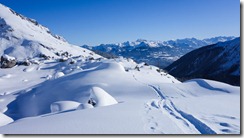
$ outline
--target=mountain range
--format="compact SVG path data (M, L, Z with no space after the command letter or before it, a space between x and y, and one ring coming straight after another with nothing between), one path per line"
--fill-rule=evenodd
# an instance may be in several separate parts
M172 75L183 80L197 78L202 78L220 81L228 83L233 85L237 85L240 86L240 38L236 38L236 39L230 41L222 42L215 44L199 48L188 53L167 67L166 70Z
M143 39L139 39L133 42L129 42L129 41L121 43L111 44L102 44L98 46L91 46L83 45L82 47L89 49L93 51L98 54L102 55L106 57L111 57L122 56L127 58L131 58L137 62L139 63L142 62L160 67L160 68L164 68L166 67L187 53L195 49L220 42L224 42L227 41L232 40L236 37L232 36L227 37L225 36L218 36L220 37L216 37L204 39L200 40L201 39L191 38L180 39L165 41L150 41Z
M69 44L63 37L52 34L48 28L43 26L36 21L26 17L1 4L0 5L0 54L1 58L0 71L0 134L119 134L241 134L240 111L240 87L216 81L208 80L199 78L181 82L165 71L155 66L143 63L137 64L133 59L121 57L115 58L105 58L87 49L75 45ZM129 52L134 51L136 57L144 57L139 53L146 54L146 50L154 49L155 56L151 55L152 59L162 56L159 51L161 47L170 49L172 55L166 56L166 52L163 57L176 56L175 52L183 55L187 48L198 47L191 41L193 45L189 46L186 42L177 47L175 42L170 43L166 46L162 46L143 40L138 40L134 46L126 46ZM232 42L228 43L218 43L215 47L219 47L215 53L218 55L218 51L222 51L219 55L223 58L222 52L234 55L228 56L231 60L224 62L227 67L231 63L237 63L238 58L233 51L237 50L235 46L237 39ZM234 66L231 73L236 74ZM233 48L226 45L233 44ZM202 56L201 61L205 61ZM215 58L214 55L210 58ZM105 56L112 56L108 54Z

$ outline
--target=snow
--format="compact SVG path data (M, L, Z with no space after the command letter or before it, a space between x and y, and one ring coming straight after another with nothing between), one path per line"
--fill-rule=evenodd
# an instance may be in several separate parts
M65 75L63 72L57 72L55 75L55 79L59 78ZM47 78L49 78L48 76Z
M37 68L34 66L30 66L32 67L28 67L22 70L25 72L31 72Z
M91 108L95 108L94 107L92 104L82 103L77 107L77 110L87 109Z
M77 109L78 106L79 108L80 103L72 101L57 101L59 102L55 102L50 105L51 112L59 112L71 110Z
M164 42L150 40L140 39L133 41L132 42L128 41L122 43L108 44L103 44L96 46L89 46L85 45L81 47L90 49L99 53L110 53L105 56L112 54L116 56L121 56L134 59L137 63L143 62L163 68L167 67L169 65L178 59L182 56L191 51L200 47L209 45L214 44L218 42L226 41L234 39L236 37L228 37L220 36L220 37L205 39L199 40L201 39L191 38L179 39L175 40L163 41Z
M0 113L0 119L1 117L0 122L0 127L8 124L14 121L14 120L2 113Z
M8 8L0 4L0 24L4 24L2 25L5 26L0 29L1 34L0 41L1 45L0 50L0 55L6 54L13 57L17 58L19 60L24 60L30 58L38 57L41 53L51 57L60 58L55 53L63 53L69 51L69 54L72 54L72 56L78 56L82 55L85 57L90 56L90 51L86 49L82 48L78 46L72 45L65 41L60 37L56 37L50 33L49 29L37 23L37 24L31 19L25 17L21 15L18 15ZM94 58L98 58L101 56L93 55Z
M106 106L115 104L119 103L114 99L116 98L114 98L101 88L99 87L92 87L91 90L91 94L89 99L91 99L95 101L95 107L104 106Z
M235 87L227 84L214 81L200 79L192 80L182 83L178 82L174 77L162 72L157 72L158 67L150 66L144 66L144 64L137 64L132 60L120 58L115 59L96 61L92 63L88 61L78 61L73 64L69 64L49 61L39 64L43 67L39 70L34 70L29 74L25 74L26 78L34 79L36 83L27 87L23 84L22 86L14 79L13 86L23 87L24 88L8 91L5 87L0 90L8 93L1 96L1 108L4 114L8 115L15 120L13 123L0 127L0 133L9 134L20 134L24 133L33 134L115 134L206 134L214 133L223 134L233 134L240 133L240 87ZM70 73L60 78L46 81L38 77L33 78L31 73L35 72L37 76L44 76L57 73L68 68L75 68ZM17 72L21 66L9 70L16 70L12 76L13 78L18 78L23 74ZM87 102L92 98L96 101L95 108ZM140 71L134 68L138 66ZM82 69L76 68L79 65ZM7 72L8 70L3 70L3 72ZM8 82L2 81L3 84ZM48 70L52 72L45 72Z
M35 61L38 64L32 64L29 66L18 65L12 68L6 69L0 69L0 133L3 134L216 134L240 134L240 87L238 87L214 81L201 79L190 80L182 83L172 76L157 67L143 63L138 64L131 59L121 57L113 59L106 59L99 56L88 50L74 46L69 44L60 37L55 37L49 33L48 29L23 16L17 16L7 8L0 4L0 24L6 24L2 31L9 27L13 29L13 33L9 30L0 37L1 48L0 49L0 54L7 54L21 60ZM35 55L43 53L52 58L42 58ZM64 56L67 51L72 56Z
M12 57L6 54L2 54L4 55L2 57L7 60L9 61L17 59L14 57Z

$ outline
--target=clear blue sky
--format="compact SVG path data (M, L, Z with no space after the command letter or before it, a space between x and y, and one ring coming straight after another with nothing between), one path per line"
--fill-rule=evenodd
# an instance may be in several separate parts
M47 27L54 33L63 36L71 43L79 45L87 44L90 45L95 45L103 43L110 43L123 42L128 40L132 41L141 38L151 40L165 40L190 37L205 38L216 36L240 36L240 0L0 0L1 3L26 16L35 19L40 23Z

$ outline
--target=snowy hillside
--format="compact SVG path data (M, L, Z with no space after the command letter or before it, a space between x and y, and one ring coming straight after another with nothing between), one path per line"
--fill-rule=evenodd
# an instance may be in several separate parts
M9 134L115 134L216 134L233 134L240 133L240 88L218 82L200 79L181 83L174 78L155 67L142 64L137 64L131 60L121 58L113 60L104 60L85 61L77 60L76 64L63 63L51 61L46 61L38 66L32 65L29 67L18 67L9 69L1 70L2 76L0 80L3 87L0 88L1 94L0 98L1 106L1 122L0 133ZM94 104L89 104L92 100ZM8 85L10 81L12 85Z
M102 44L98 46L89 46L85 45L82 47L92 50L97 53L108 57L121 56L131 58L137 62L139 62L137 63L143 62L163 68L167 66L178 59L182 56L191 51L197 48L208 45L217 43L218 42L222 42L234 39L236 37L229 37L219 36L221 37L217 37L200 40L195 38L190 38L171 40L162 42L160 41L150 41L142 39L138 39L137 41L131 42L128 41L123 43L111 44Z
M176 61L168 67L166 69L169 73L175 76L175 77L188 79L197 78L203 78L215 80L225 82L234 85L240 85L240 38L236 38L236 39L230 41L224 42L220 42L216 44L200 48L193 51L187 54L178 60Z
M200 79L191 80L182 83L175 78L159 68L144 62L136 63L133 59L121 57L109 59L100 56L86 49L71 45L62 38L51 34L50 31L33 20L16 13L8 8L0 4L0 27L1 31L0 42L0 54L1 58L0 71L0 134L240 134L240 87L238 87L215 81Z
M70 44L61 37L56 35L51 34L48 28L41 25L36 21L32 19L27 18L0 4L0 45L1 43L0 51L0 55L6 54L16 58L19 60L24 60L36 57L43 57L56 58L56 59L61 57L61 55L65 55L68 50L67 56L79 56L81 55L85 57L90 56L90 51Z

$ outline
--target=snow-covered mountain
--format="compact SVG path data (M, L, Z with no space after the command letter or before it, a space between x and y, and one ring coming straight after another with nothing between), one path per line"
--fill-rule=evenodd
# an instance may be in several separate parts
M81 47L87 48L101 55L104 55L108 57L121 56L129 58L131 58L137 62L139 62L137 63L143 62L163 68L167 66L178 59L182 56L191 51L197 48L208 45L231 40L235 38L234 36L228 37L221 36L217 37L200 40L195 38L190 38L171 40L162 42L160 41L150 41L142 39L139 39L133 42L129 42L129 41L121 43L113 44L102 44L98 46L89 46L85 45Z
M240 87L234 86L219 82L201 79L191 80L182 83L172 76L161 69L157 67L143 63L138 64L131 59L122 57L111 59L107 59L97 55L86 49L71 45L62 38L51 34L49 30L42 26L35 21L27 18L0 4L1 32L0 40L1 56L1 66L5 65L8 61L13 65L15 60L27 60L32 61L14 65L12 68L0 68L0 133L3 134L240 134Z
M24 60L32 58L39 57L60 58L65 55L70 57L71 56L82 56L86 57L90 56L91 51L85 49L77 46L72 45L67 42L60 36L52 34L49 29L41 25L36 21L23 16L23 15L17 13L9 8L4 6L0 4L0 45L1 43L0 51L0 55L6 54L13 57L17 58L19 60Z
M184 79L201 78L210 79L225 82L234 85L240 85L240 38L236 38L236 39L230 41L224 42L220 42L216 44L208 46L203 47L195 50L185 55L166 68L170 74L176 77Z

